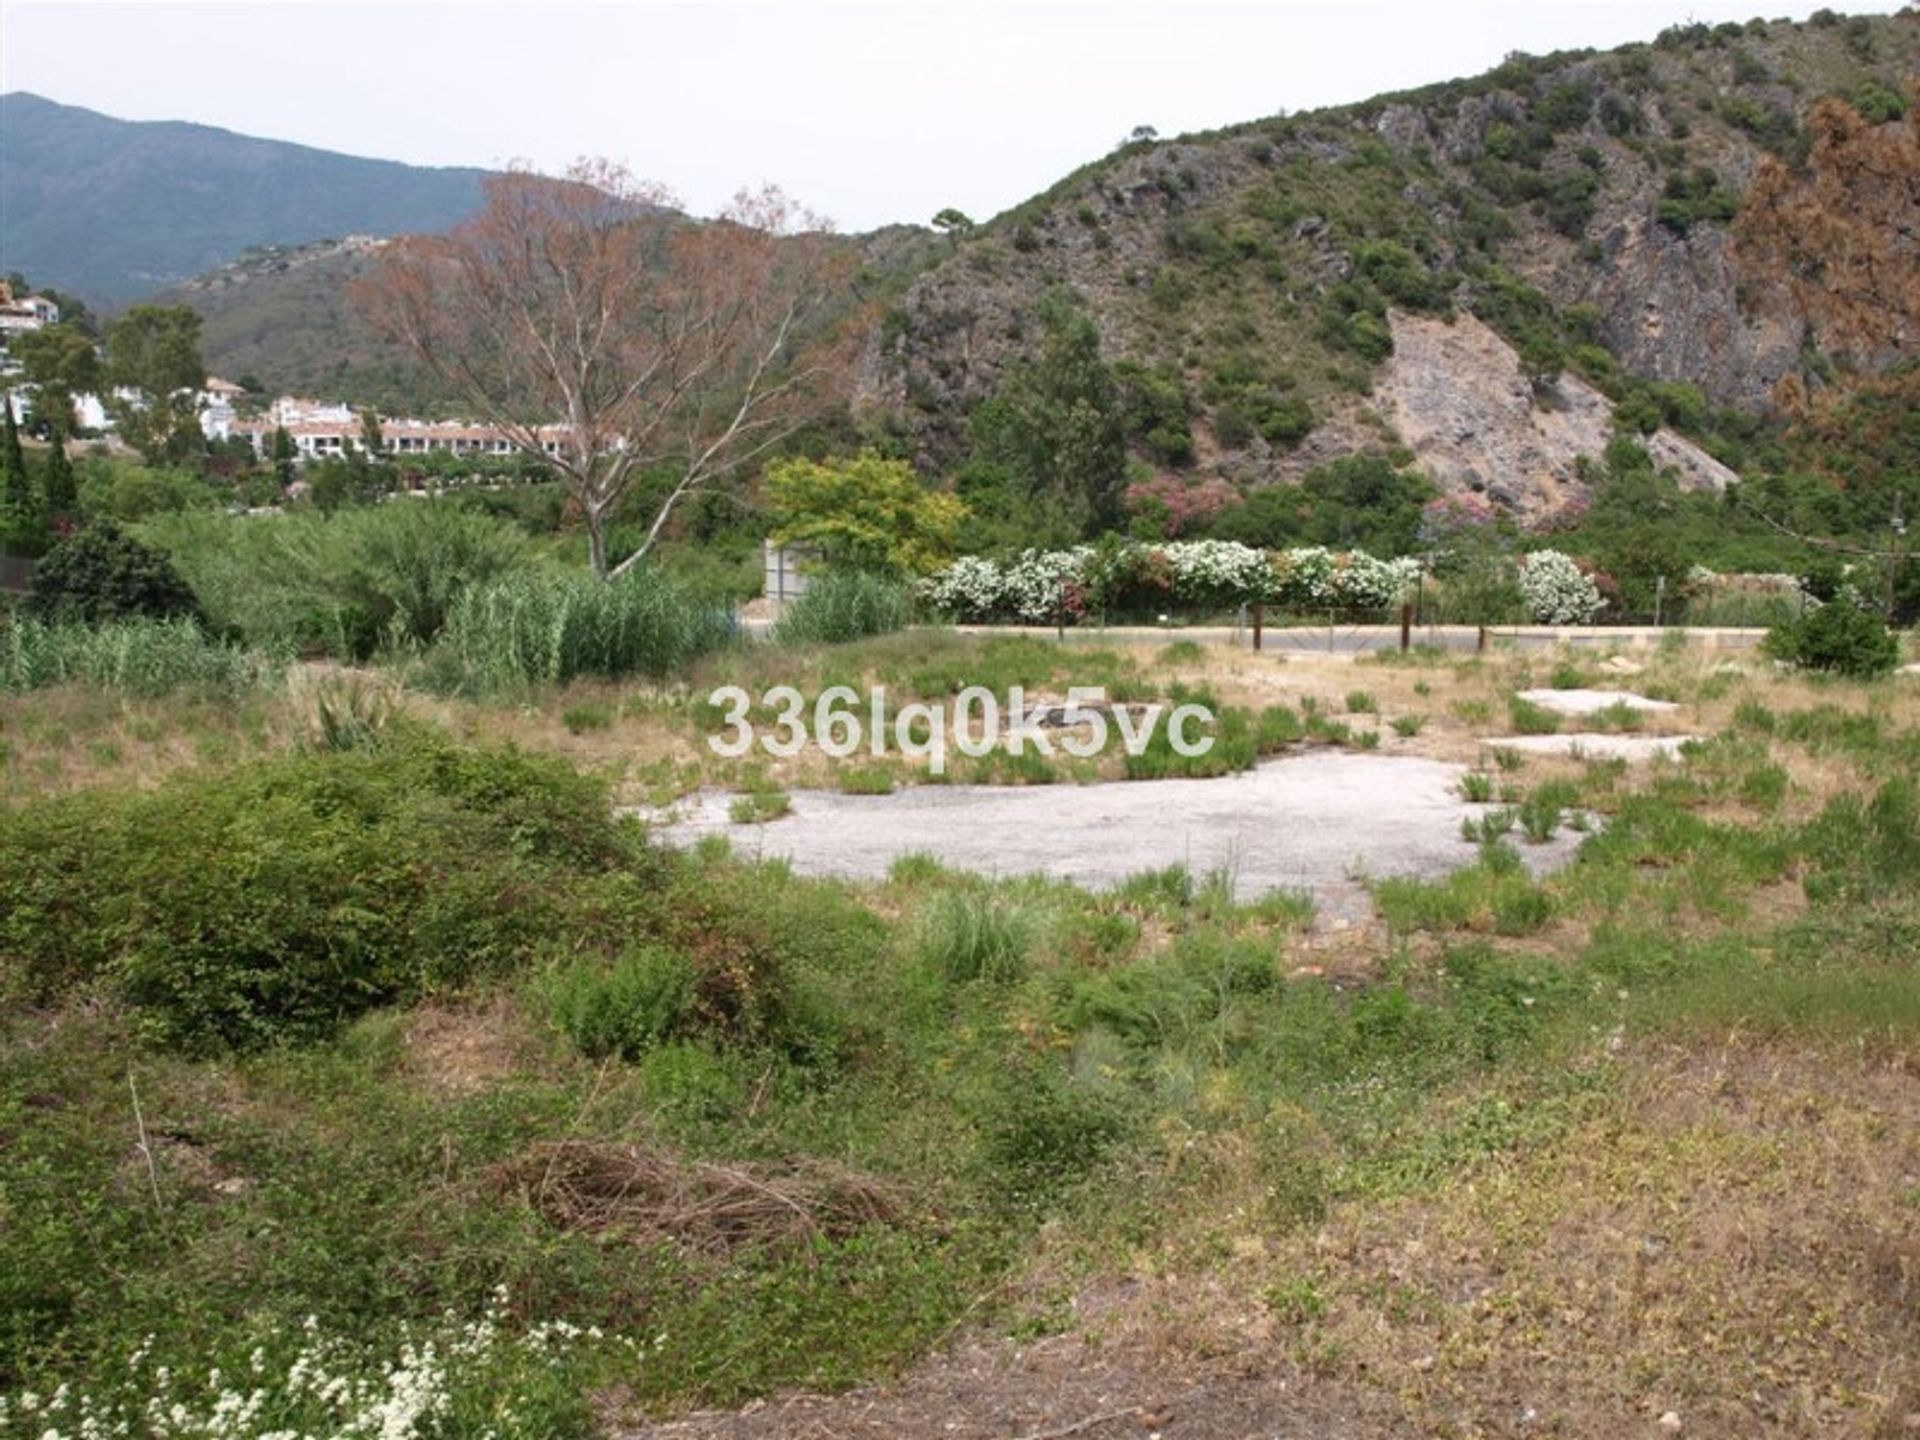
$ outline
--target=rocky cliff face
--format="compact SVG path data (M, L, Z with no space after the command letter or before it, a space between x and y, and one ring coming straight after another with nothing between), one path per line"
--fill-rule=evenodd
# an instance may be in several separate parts
M1691 384L1713 405L1763 411L1776 384L1810 361L1804 317L1754 308L1728 224L1766 151L1793 157L1805 108L1830 93L1881 106L1920 68L1920 15L1902 16L1687 29L1609 54L1511 60L1489 76L1348 108L1267 121L1211 135L1126 147L978 231L910 287L876 344L868 401L904 412L924 457L938 465L963 449L965 417L1033 347L1034 307L1048 291L1066 289L1099 324L1106 354L1156 369L1183 384L1193 409L1193 473L1252 485L1287 480L1317 461L1364 446L1404 444L1448 487L1481 489L1530 515L1555 508L1580 489L1573 460L1603 449L1611 433L1611 392L1635 378ZM1668 431L1649 446L1690 485L1722 485L1729 472ZM1313 422L1304 437L1240 422L1276 393L1309 407Z
M1394 350L1376 385L1376 401L1422 469L1446 491L1476 493L1529 519L1541 519L1584 493L1578 460L1602 454L1614 433L1613 404L1594 387L1570 373L1539 387L1525 375L1518 353L1492 329L1468 314L1450 322L1395 313L1391 316ZM1642 441L1658 466L1672 469L1687 488L1721 490L1737 476L1670 428L1660 428Z

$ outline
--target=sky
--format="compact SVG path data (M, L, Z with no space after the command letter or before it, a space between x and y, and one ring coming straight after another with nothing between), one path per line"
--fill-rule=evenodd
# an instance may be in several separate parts
M1534 53L1646 40L1673 23L1807 16L1818 4L1762 0L1185 0L1027 0L1023 3L958 3L954 0L685 0L681 3L244 3L90 3L86 0L5 0L0 5L0 84L129 119L184 119L345 152L429 164L564 166L578 156L607 156L668 187L695 213L712 213L739 187L773 181L847 230L926 220L947 205L984 220L1109 150L1138 124L1172 136L1480 72L1516 50ZM1893 12L1899 0L1827 0L1843 12Z

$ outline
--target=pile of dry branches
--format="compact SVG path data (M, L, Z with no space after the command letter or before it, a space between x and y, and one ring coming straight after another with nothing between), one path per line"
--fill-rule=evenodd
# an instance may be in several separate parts
M791 1245L847 1236L867 1226L891 1222L903 1209L898 1191L874 1178L827 1162L802 1157L778 1162L730 1164L691 1161L656 1147L572 1140L540 1144L496 1172L503 1190L520 1192L541 1216L558 1227L619 1237L639 1243L669 1243L700 1254L721 1255L740 1249Z

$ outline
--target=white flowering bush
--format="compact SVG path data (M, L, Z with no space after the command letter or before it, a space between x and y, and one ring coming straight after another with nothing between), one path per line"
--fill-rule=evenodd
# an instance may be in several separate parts
M1202 540L1157 544L1129 543L1055 551L1030 550L1003 564L976 557L963 558L922 583L921 596L930 606L962 622L1007 619L1042 625L1106 603L1156 607L1170 601L1196 609L1215 609L1267 602L1307 609L1385 609L1397 604L1422 571L1415 559L1380 560L1360 552L1337 553L1320 546L1271 553L1233 541Z
M1266 553L1238 542L1203 540L1187 542L1172 542L1158 548L1164 556L1172 578L1174 599L1197 606L1235 605L1268 599L1273 585L1273 569Z
M1590 625L1604 609L1605 601L1593 579L1582 570L1573 559L1562 552L1548 549L1531 552L1521 559L1518 574L1520 589L1534 620L1539 623L1557 625Z
M1087 564L1092 554L1090 546L1058 551L1027 550L1003 569L1001 604L1015 618L1030 624L1051 623L1064 614L1072 617L1080 612L1079 596L1083 592Z
M926 578L920 584L920 597L933 608L962 620L978 620L993 617L1001 608L1004 583L999 566L990 560L977 557L964 557L954 561L947 569Z
M506 1296L502 1289L478 1319L460 1323L451 1314L425 1332L404 1330L390 1355L324 1333L314 1316L284 1342L256 1347L237 1372L176 1370L152 1359L153 1336L127 1355L120 1382L111 1392L84 1393L64 1384L47 1393L0 1394L0 1436L30 1440L96 1440L133 1434L158 1440L294 1440L321 1436L331 1440L411 1440L451 1433L506 1437L549 1435L580 1404L578 1387L563 1376L570 1355L587 1346L609 1343L599 1330L549 1321L510 1338L502 1328Z

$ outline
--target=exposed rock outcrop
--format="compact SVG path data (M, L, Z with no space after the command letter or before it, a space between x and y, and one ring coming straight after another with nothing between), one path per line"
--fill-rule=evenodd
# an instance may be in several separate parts
M1527 518L1538 518L1585 494L1576 464L1582 456L1599 457L1613 437L1613 407L1606 397L1575 375L1565 374L1541 393L1528 381L1515 349L1479 319L1463 314L1451 322L1395 312L1390 317L1395 349L1376 386L1376 400L1423 469L1447 492L1474 491ZM1685 438L1664 429L1647 438L1646 447L1658 466L1672 469L1685 487L1718 490L1738 477Z

